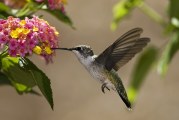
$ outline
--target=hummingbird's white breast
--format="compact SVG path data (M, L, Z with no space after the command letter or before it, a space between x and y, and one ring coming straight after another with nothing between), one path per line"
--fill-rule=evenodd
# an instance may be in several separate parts
M82 65L83 65L93 78L102 84L107 83L105 84L109 87L107 88L113 88L111 89L115 90L115 87L114 86L108 78L108 77L105 71L104 66L98 64L95 60L95 59L97 56L98 55L89 56L85 58L86 57L82 56L79 52L74 51L75 54Z
M96 65L95 59L97 56L98 55L89 56L85 58L82 56L80 55L82 54L76 53L76 55L81 64L83 65L93 78L103 83L106 78L106 74L105 76L103 69L101 65Z

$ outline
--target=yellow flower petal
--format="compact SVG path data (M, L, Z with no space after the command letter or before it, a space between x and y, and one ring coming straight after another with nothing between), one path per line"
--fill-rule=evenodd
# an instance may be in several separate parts
M51 51L50 47L45 47L45 49L44 49L47 54L52 54L52 49Z
M31 31L28 29L23 29L22 33L26 35Z
M33 28L33 32L37 32L39 29L38 28L34 26Z
M22 36L22 34L26 35L31 31L29 29L21 28L16 28L16 30L12 30L10 34L11 37L14 38L19 38L21 34Z
M23 26L27 23L26 22L25 20L21 20L19 24L22 26Z
M62 0L63 5L64 4L67 4L67 0Z
M10 33L10 36L13 38L18 38L19 34L16 30L12 30Z
M16 28L16 31L18 34L24 31L22 30L25 28Z
M42 20L48 25L49 25L48 21L46 21Z
M33 52L39 55L42 53L42 50L40 46L36 46L33 48Z
M59 32L55 31L55 35L59 35Z

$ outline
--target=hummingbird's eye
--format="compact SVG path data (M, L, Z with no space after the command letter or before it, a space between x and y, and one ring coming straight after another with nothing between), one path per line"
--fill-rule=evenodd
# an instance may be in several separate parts
M77 50L80 51L83 49L81 47L77 47Z

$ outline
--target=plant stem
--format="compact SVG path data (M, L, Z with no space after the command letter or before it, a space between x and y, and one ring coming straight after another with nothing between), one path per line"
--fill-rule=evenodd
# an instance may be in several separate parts
M153 20L158 23L162 26L165 27L167 24L162 17L161 15L160 17L160 13L159 15L155 10L150 7L145 3L143 3L139 5L139 9L140 9Z
M29 7L29 3L27 3L24 7L17 12L16 15L18 17L25 15L29 10L28 7Z

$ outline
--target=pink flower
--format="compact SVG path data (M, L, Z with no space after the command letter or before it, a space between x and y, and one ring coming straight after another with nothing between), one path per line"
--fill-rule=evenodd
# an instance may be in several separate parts
M26 44L26 40L20 40L18 41L19 45L19 48L24 49L25 49L27 45Z
M20 48L19 51L20 56L23 57L26 55L27 51L25 48Z
M0 31L4 30L3 29L3 25L0 24Z
M9 49L14 50L16 49L18 45L18 41L15 39L11 39L9 42L9 46L8 44L9 48Z
M12 50L10 48L8 52L10 56L15 57L17 56L17 50Z
M49 25L48 22L35 16L33 18L29 19L30 18L25 18L25 20L21 20L18 18L8 17L8 19L6 20L0 20L0 43L2 47L5 45L7 45L9 49L8 51L10 56L21 56L23 57L27 55L32 55L30 54L35 53L44 57L47 62L50 61L51 61L52 57L54 54L54 50L53 50L50 48L58 47L58 33L55 28Z
M67 2L67 0L48 0L48 7L52 10L56 10L57 9L62 11L62 13L65 13L65 9L64 6ZM35 0L35 1L40 3L45 1L43 0Z
M48 3L51 10L52 8L52 10L60 8L61 2L61 0L48 0Z
M6 44L9 40L9 39L4 33L0 32L0 44Z

